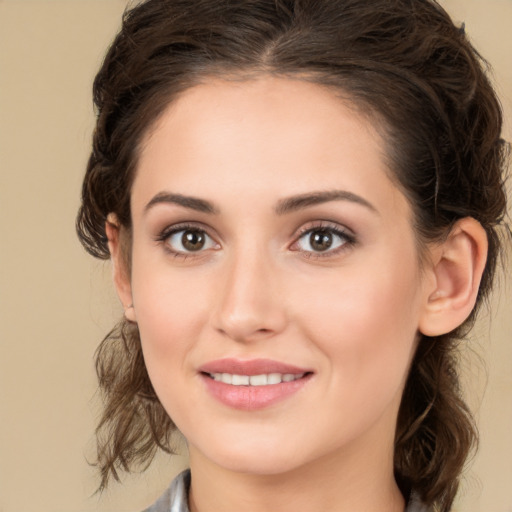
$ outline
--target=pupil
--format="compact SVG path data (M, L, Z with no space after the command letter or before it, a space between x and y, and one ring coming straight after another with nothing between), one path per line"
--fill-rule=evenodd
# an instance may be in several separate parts
M315 231L310 236L310 244L313 249L317 251L324 251L330 248L332 244L332 234L328 232L324 231Z
M195 251L200 250L204 246L205 242L205 238L203 233L195 231L185 231L182 237L182 243L185 249L191 251Z

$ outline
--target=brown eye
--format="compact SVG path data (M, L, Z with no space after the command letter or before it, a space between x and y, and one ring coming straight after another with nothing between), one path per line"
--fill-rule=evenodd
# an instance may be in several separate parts
M204 232L187 230L183 232L181 240L182 246L188 251L196 251L200 250L204 247L206 240Z
M333 237L331 232L321 230L310 233L309 238L309 243L311 247L314 251L321 252L325 251L331 248L333 241Z
M185 229L178 229L171 234L165 237L165 242L174 253L187 253L200 252L209 249L215 248L217 245L211 237L204 231L200 229L189 228Z
M296 247L301 251L307 253L326 253L335 252L335 249L339 248L347 244L353 243L353 238L339 229L327 227L321 227L308 230L297 240Z

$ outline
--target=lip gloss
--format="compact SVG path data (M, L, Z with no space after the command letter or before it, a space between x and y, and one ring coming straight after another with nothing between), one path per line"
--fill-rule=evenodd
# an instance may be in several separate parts
M299 391L312 377L311 370L266 359L259 359L247 361L232 359L222 359L202 365L199 370L202 379L209 393L223 404L236 409L249 411L262 409L285 399ZM264 382L266 375L271 383L255 385L250 384L250 377L261 376L251 380L255 382Z

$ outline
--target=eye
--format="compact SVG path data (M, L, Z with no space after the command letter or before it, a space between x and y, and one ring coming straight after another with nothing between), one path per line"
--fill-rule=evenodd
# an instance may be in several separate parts
M331 227L316 227L307 230L299 237L293 248L300 251L308 253L333 253L347 244L353 245L354 241L353 237L350 235L337 228Z
M175 228L172 232L164 234L163 240L172 252L178 254L199 252L217 247L216 242L203 230L193 227L187 228Z

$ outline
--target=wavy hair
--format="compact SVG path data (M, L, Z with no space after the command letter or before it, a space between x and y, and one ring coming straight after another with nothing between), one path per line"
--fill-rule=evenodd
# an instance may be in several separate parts
M185 90L212 76L236 75L243 78L261 74L298 77L333 88L379 124L385 139L390 170L412 206L419 244L441 239L458 219L469 216L478 220L488 234L489 252L475 310L464 325L443 337L421 337L408 377L398 417L394 461L396 479L405 497L414 489L425 503L445 512L450 510L464 464L478 436L470 411L462 399L457 369L458 347L472 323L477 309L491 288L500 246L499 228L506 211L504 180L507 157L506 145L500 137L502 122L500 105L487 76L487 64L470 44L462 28L455 26L446 12L432 0L145 0L125 12L122 27L112 43L93 85L97 119L92 149L83 185L82 203L77 220L77 232L86 250L98 258L109 259L105 225L108 213L115 213L127 237L131 233L130 196L141 140L167 106ZM111 476L118 479L120 469L129 471L149 464L158 448L172 452L171 434L176 428L157 399L145 368L137 326L123 320L105 337L96 354L96 366L105 407L97 431L97 459L103 489Z

